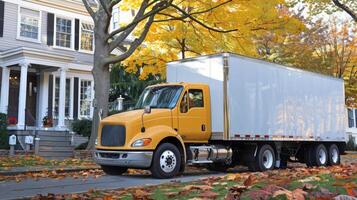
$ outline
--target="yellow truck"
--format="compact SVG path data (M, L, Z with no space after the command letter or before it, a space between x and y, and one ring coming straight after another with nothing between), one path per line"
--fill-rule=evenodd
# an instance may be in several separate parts
M244 165L254 172L286 167L288 161L302 162L309 166L318 166L335 165L340 163L340 154L345 150L345 131L346 113L344 101L344 92L342 80L233 54L224 53L171 62L167 66L167 83L150 86L143 91L134 109L129 111L107 117L100 121L94 159L107 174L122 174L129 168L149 169L155 178L171 178L184 171L186 165L204 165L210 170L223 171L236 165Z

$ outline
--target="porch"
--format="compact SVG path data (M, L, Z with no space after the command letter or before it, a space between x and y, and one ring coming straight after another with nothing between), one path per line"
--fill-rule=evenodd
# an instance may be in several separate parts
M91 116L92 110L91 104L93 96L93 90L90 70L91 66L84 66L72 62L74 58L66 55L44 52L43 51L24 48L0 53L0 76L1 80L0 113L7 113L9 125L8 130L32 130L55 131L66 131L70 126L71 121L80 117L87 116ZM44 126L43 120L46 116L54 121L52 127ZM87 86L82 89L82 85Z

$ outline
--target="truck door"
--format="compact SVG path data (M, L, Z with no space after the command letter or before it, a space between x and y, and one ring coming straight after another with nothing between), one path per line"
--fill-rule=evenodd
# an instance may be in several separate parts
M178 131L181 136L185 142L200 142L200 141L204 142L208 140L209 134L207 130L209 125L208 122L207 108L209 105L204 100L204 90L198 88L192 89L187 90L184 94L180 102L178 112L178 124L179 126Z

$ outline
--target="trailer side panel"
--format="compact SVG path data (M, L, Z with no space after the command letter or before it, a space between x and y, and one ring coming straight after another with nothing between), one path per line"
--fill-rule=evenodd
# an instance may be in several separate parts
M334 78L312 73L258 60L235 55L231 55L229 59L228 100L230 121L230 139L263 139L286 140L341 141L345 141L345 118L344 87L343 81Z

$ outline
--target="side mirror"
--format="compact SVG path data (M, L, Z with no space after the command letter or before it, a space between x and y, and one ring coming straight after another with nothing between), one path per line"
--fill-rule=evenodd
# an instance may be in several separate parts
M146 114L150 114L151 112L151 107L149 106L145 106L144 109L144 113Z

